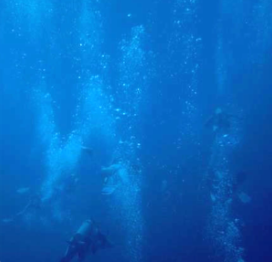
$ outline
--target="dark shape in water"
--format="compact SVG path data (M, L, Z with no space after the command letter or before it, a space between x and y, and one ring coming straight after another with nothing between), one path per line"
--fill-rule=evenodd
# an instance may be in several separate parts
M236 192L242 188L240 187L244 184L248 177L248 174L246 172L242 171L237 173L236 174L234 178L233 189L234 192Z
M224 112L221 108L217 108L216 110L209 118L205 123L205 127L212 128L213 131L216 132L229 132L230 127L231 129L232 122L232 118L234 118L234 116Z
M66 251L64 257L59 261L62 262L69 262L76 256L78 257L78 261L82 261L85 259L89 252L92 252L94 255L99 249L103 249L112 247L112 245L107 239L105 235L101 233L99 229L92 220L89 219L84 222L75 234L68 243L69 244Z
M93 156L93 149L92 149L88 147L83 146L82 145L81 150L89 155L89 156Z

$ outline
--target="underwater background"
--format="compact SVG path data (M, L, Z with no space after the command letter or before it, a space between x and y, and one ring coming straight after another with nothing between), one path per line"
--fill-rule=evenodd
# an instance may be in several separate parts
M60 261L71 238L85 219L93 218L101 230L113 244L113 248L100 250L85 261L93 261L220 262L249 262L272 261L272 205L272 151L271 147L272 81L272 1L268 0L110 0L0 0L0 262L47 262ZM115 166L117 171L105 176L102 171Z

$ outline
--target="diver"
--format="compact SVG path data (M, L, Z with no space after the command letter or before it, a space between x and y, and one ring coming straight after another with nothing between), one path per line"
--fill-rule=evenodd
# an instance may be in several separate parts
M220 108L217 108L214 113L215 114L212 114L206 122L205 125L205 127L212 128L213 132L223 132L228 133L232 125L232 120L234 117L233 115L226 113Z
M109 195L113 193L121 184L124 184L128 182L128 170L126 166L120 160L119 162L111 165L107 167L102 167L101 172L102 170L102 175L104 178L104 184L102 192L105 195Z
M69 262L73 260L73 258L77 257L79 261L84 261L86 257L89 253L95 254L99 249L111 248L112 244L109 241L104 234L102 234L100 230L94 222L93 220L89 219L83 223L72 238L68 242L68 246L66 251L60 262Z

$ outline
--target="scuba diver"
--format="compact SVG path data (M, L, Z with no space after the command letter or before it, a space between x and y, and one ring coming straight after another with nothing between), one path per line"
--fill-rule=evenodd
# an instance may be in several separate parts
M102 175L104 178L104 184L102 192L105 195L110 195L120 186L128 182L128 170L126 165L124 165L120 160L119 162L111 165L107 167L102 167L101 172L102 170Z
M212 114L206 122L205 125L205 127L212 128L213 132L228 132L230 129L232 125L232 119L236 117L232 115L225 113L221 108L217 108L214 114Z
M68 242L68 246L66 251L60 262L69 262L73 260L77 255L78 261L83 261L90 252L94 254L100 249L110 248L113 246L106 237L99 229L92 219L88 219L83 223L72 238Z

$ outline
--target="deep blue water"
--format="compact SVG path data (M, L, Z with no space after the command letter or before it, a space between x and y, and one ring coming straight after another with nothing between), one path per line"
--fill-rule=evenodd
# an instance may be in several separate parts
M271 142L272 124L271 120L272 104L271 74L272 62L272 2L268 0L221 0L217 1L183 0L116 0L110 1L94 0L63 1L59 0L1 0L0 5L0 252L0 262L47 262L60 261L71 238L85 219L93 218L101 230L113 244L113 248L100 250L85 261L222 262L250 262L271 261L272 206L272 151ZM105 168L117 165L117 169L105 178ZM34 195L39 205L27 207ZM110 188L113 192L105 193ZM82 148L87 147L91 153Z

